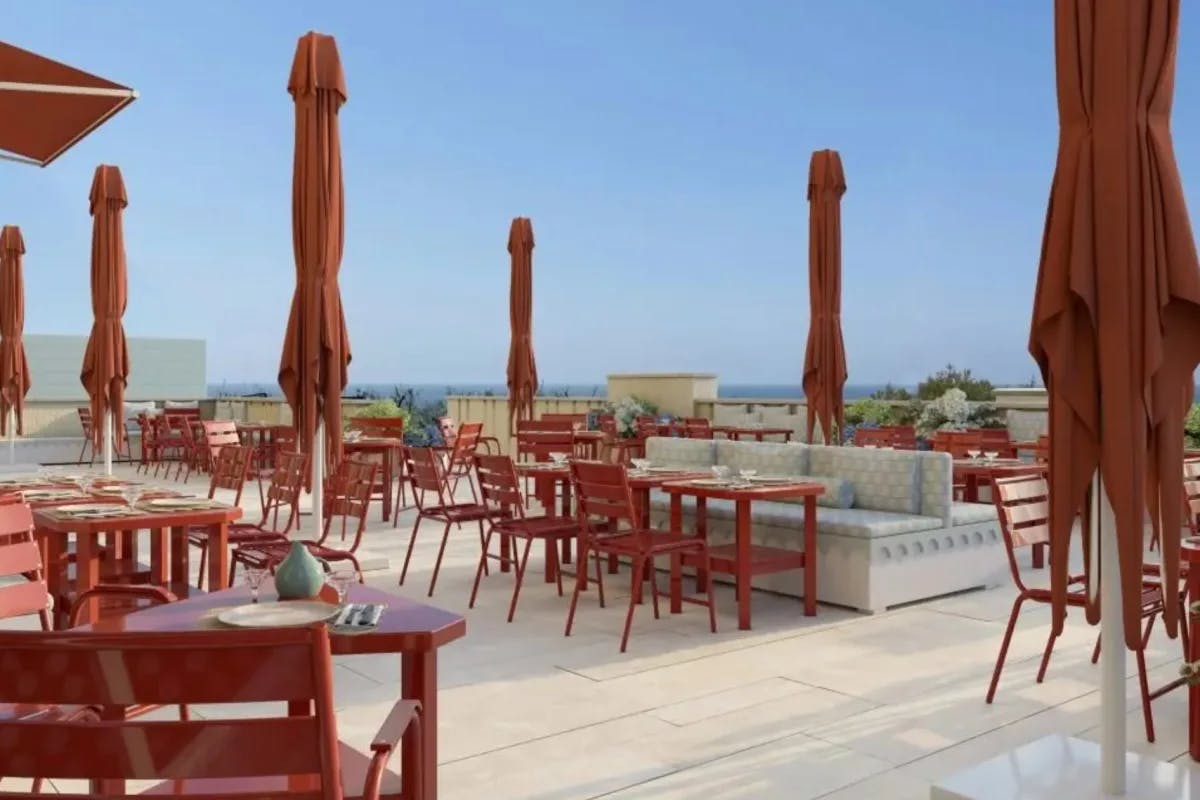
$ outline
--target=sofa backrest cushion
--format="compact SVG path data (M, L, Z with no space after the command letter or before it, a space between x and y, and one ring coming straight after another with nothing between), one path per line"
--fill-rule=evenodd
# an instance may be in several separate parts
M809 475L808 446L774 442L744 442L718 438L716 442L716 463L734 469L752 469L763 475Z
M920 453L920 511L922 515L941 518L946 526L952 525L953 501L953 460L950 453L928 451Z
M798 480L805 482L819 483L825 488L825 492L817 498L817 505L826 508L833 508L848 509L854 507L854 487L850 482L842 478L836 477L804 475L798 476ZM780 502L799 504L804 504L804 497L795 497L791 498L782 498Z
M916 514L921 510L921 488L918 452L845 447L809 446L810 469L812 475L842 478L853 484L854 507L874 510Z
M649 437L646 442L646 457L653 465L672 466L707 469L715 464L715 441L710 439L694 439L667 437Z

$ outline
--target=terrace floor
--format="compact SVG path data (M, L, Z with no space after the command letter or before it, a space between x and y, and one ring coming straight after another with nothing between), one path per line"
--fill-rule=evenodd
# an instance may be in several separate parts
M805 618L798 600L756 592L753 632L737 631L731 588L719 587L719 634L709 634L705 609L685 606L684 614L654 620L648 604L638 610L627 655L617 653L628 593L628 573L607 582L609 606L601 610L593 592L581 598L574 636L563 638L567 602L531 568L513 624L505 623L512 576L495 573L484 581L476 609L465 609L479 549L475 529L453 531L433 604L467 614L468 636L444 649L440 661L440 796L445 800L492 800L738 798L805 800L924 800L937 779L1050 732L1097 738L1099 669L1088 662L1096 631L1075 614L1057 648L1044 685L1033 682L1049 618L1045 608L1031 608L1023 614L994 706L982 700L1014 593L1010 587L955 595L872 616L822 605L816 618ZM364 749L396 696L399 666L395 656L338 658L335 683L341 737ZM441 527L423 527L406 586L396 584L414 513L405 511L396 530L374 510L364 548L391 558L388 570L367 573L368 584L424 601ZM1154 703L1158 742L1145 742L1131 658L1128 727L1131 750L1186 763L1186 693L1178 690ZM1180 648L1159 627L1148 650L1152 686L1176 677ZM257 518L257 489L248 484L244 504L249 518ZM206 484L194 477L189 488L200 493ZM26 627L30 619L0 624Z

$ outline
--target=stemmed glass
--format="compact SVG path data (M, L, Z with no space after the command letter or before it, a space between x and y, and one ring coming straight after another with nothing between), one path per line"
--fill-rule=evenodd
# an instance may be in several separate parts
M75 482L82 494L86 497L90 497L96 480L96 476L90 473L84 472L76 478Z
M648 459L642 458L635 458L630 460L630 462L633 467L635 472L639 473L643 473L647 472L650 463Z
M268 570L263 567L248 567L245 572L246 574L246 583L250 586L252 603L257 603L260 590L268 574Z
M556 466L560 466L566 463L569 454L561 452L549 453L550 461Z
M757 470L753 469L739 469L738 474L740 478L740 485L745 486L749 486L753 483L752 478L757 475Z
M711 467L712 475L713 473L715 479L719 481L728 481L731 474L731 469L727 466L717 465Z
M136 484L125 484L120 487L120 495L130 510L134 510L136 503L141 499L144 490L143 486Z
M999 455L999 451L988 451L984 453L985 459L989 462L995 461Z
M326 575L326 582L336 591L339 605L345 605L348 595L350 584L356 581L356 575L354 569L342 568L334 568Z
M972 460L978 460L981 454L981 450L975 449L971 449L966 451L968 456Z

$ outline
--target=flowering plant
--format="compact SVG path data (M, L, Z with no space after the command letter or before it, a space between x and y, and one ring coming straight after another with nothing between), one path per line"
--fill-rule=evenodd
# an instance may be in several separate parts
M924 436L936 430L963 430L971 415L971 408L964 391L957 388L949 388L941 396L927 404L922 411L917 423L918 431Z
M618 434L621 438L633 438L637 432L636 417L644 415L657 415L657 406L649 401L633 396L626 396L614 402L608 402L604 404L603 409L604 413L612 414L615 420Z

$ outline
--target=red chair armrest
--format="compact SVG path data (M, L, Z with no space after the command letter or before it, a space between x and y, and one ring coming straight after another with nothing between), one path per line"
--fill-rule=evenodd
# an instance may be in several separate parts
M174 602L178 599L174 594L158 586L148 585L100 584L80 594L76 599L69 613L69 626L74 627L77 623L84 603L92 598L108 596L120 596L140 598L150 600L155 605Z
M397 750L403 736L412 725L419 739L421 732L421 705L418 701L402 700L395 704L379 730L371 744L372 757L364 783L363 796L364 800L377 800L388 759ZM418 773L415 797L423 796L422 776Z

